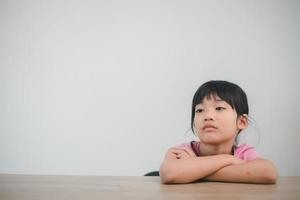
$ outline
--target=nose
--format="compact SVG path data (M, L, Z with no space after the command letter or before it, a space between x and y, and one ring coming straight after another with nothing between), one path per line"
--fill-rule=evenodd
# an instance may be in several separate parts
M214 117L213 116L212 111L209 111L209 110L205 112L204 119L205 123L207 121L214 121Z
M211 117L206 117L205 116L204 121L213 121L213 118Z

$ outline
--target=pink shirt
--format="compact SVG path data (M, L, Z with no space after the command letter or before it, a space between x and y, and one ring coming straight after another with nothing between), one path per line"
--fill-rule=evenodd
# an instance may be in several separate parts
M259 155L257 152L254 147L251 146L246 144L241 144L243 145L235 146L234 149L234 156L235 156L243 160L244 160L248 161L253 160L261 157ZM176 148L180 148L185 147L191 148L193 151L197 156L201 156L200 149L200 142L196 141L193 141L189 143L184 143L180 145L176 146Z

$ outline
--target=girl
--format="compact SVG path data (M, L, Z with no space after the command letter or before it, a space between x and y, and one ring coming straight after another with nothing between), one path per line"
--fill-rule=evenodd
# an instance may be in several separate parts
M194 134L196 132L200 142L193 141L188 144L183 144L177 147L170 148L167 152L160 168L160 175L162 183L188 183L200 180L234 182L257 183L275 183L277 178L277 171L272 162L264 159L259 156L254 148L246 144L238 146L235 143L237 135L248 126L248 108L247 97L243 90L237 85L226 81L210 81L203 84L195 93L192 104L192 108L191 127Z

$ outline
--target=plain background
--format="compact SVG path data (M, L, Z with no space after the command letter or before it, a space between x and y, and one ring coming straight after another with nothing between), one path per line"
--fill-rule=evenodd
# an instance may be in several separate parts
M300 72L300 1L259 0L255 1L104 1L79 0L75 1L46 1L40 0L16 1L0 0L0 173L100 175L142 175L149 171L158 169L166 150L170 147L193 139L192 133L189 129L192 97L199 86L206 81L219 79L231 81L240 85L248 95L252 124L242 137L241 142L247 142L256 147L262 156L273 161L278 168L280 175L300 175L299 145L300 137L299 126L300 104L299 78Z

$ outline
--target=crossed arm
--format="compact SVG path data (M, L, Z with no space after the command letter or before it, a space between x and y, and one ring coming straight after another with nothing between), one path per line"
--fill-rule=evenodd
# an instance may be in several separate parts
M244 161L231 155L224 154L209 156L197 157L191 149L187 148L182 149L172 148L168 150L168 151L160 168L160 175L162 183L168 184L169 183L188 183L200 180L232 182L259 183L275 183L277 178L277 171L272 162L264 159L258 159L251 161Z

